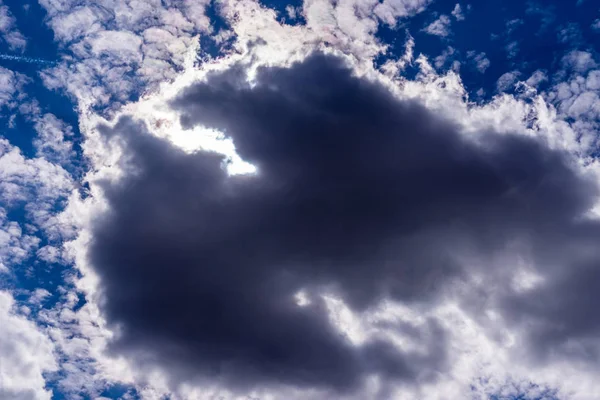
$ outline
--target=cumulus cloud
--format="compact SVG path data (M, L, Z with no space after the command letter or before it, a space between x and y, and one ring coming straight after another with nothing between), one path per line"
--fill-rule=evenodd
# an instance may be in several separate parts
M69 193L73 186L70 175L62 168L42 158L26 159L18 148L10 145L6 139L0 139L0 185L1 191L0 200L6 204L13 204L17 202L26 202L34 200L41 202L51 202Z
M536 88L539 84L548 80L548 76L545 72L540 70L536 70L527 80L526 83L531 86Z
M84 108L97 107L112 109L164 81L172 79L188 60L193 62L189 55L197 40L196 35L211 31L210 22L204 14L206 3L186 0L170 6L159 0L141 2L133 0L120 2L104 1L91 4L85 1L73 0L59 2L44 0L39 2L48 12L48 24L54 32L59 43L69 49L76 58L70 64L62 63L42 74L47 88L64 89Z
M461 5L457 3L454 8L451 14L454 16L457 21L463 21L465 18Z
M514 71L508 72L503 74L497 81L496 87L499 92L504 92L513 88L516 83L518 78L520 75L520 71Z
M431 0L384 0L375 6L374 11L377 16L384 22L390 25L395 25L398 19L416 14L422 12L431 2Z
M19 99L23 98L23 89L25 85L29 80L27 77L21 74L2 67L0 67L0 107L15 108Z
M486 57L486 53L482 52L478 53L474 51L469 51L467 54L467 58L471 60L474 64L476 69L481 73L483 74L488 69L491 64L490 60Z
M63 121L59 119L53 114L46 113L45 115L34 116L35 123L34 127L38 135L34 141L38 157L42 157L46 160L60 164L66 164L71 162L75 154L72 144L68 139L73 136L73 129Z
M9 10L8 6L4 5L2 0L0 2L0 36L4 42L8 45L11 50L24 50L27 44L27 40L16 27L16 20Z
M0 397L6 399L33 400L50 400L52 396L51 392L46 388L46 384L43 374L55 371L57 367L53 351L54 347L50 339L41 332L34 323L30 321L23 316L15 313L15 303L11 294L0 290Z
M450 29L451 22L450 18L446 15L441 15L440 17L425 27L423 31L431 35L439 36L441 37L445 37L449 36L451 32Z

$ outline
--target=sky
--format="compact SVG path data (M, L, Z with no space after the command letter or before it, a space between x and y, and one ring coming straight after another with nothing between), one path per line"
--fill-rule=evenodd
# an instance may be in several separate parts
M600 250L600 5L593 1L297 0L0 0L0 400L278 400L282 399L347 400L597 400L600 396Z

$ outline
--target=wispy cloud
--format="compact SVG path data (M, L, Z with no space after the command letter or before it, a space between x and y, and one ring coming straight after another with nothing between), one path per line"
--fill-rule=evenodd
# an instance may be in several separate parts
M0 52L0 60L13 61L33 64L46 65L54 65L57 63L54 61L46 60L42 59L23 56L19 56L7 54L1 54Z

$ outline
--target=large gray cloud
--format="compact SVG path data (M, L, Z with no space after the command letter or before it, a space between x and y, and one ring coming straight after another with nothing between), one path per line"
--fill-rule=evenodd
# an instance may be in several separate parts
M433 320L421 328L405 327L421 339L428 352L403 352L380 339L355 347L330 324L324 304L315 295L311 304L300 308L293 296L301 289L314 294L324 290L336 292L353 310L363 311L385 297L424 307L451 295L452 283L467 279L472 267L492 276L502 276L494 260L516 241L532 250L532 262L551 277L542 290L585 290L591 300L556 300L556 312L541 311L533 297L503 289L498 303L507 317L517 324L530 313L542 319L559 318L571 327L555 334L559 342L596 329L597 322L584 324L585 312L565 313L570 307L591 307L597 284L564 278L559 267L572 264L578 243L591 243L598 235L597 223L581 220L595 199L597 188L572 169L566 156L524 136L483 133L477 144L461 136L459 129L415 103L397 100L384 86L354 76L340 59L317 54L288 68L260 68L254 85L248 85L240 68L214 74L205 82L188 87L173 104L187 127L198 124L219 129L232 138L240 155L259 169L256 175L228 176L223 168L224 156L206 152L188 154L147 132L143 125L124 117L113 129L103 128L108 137L119 136L126 147L123 180L103 183L110 210L95 223L89 259L100 276L105 316L120 329L112 348L129 354L134 360L162 365L174 380L217 379L229 386L244 387L274 383L348 389L372 372L408 381L423 373L442 370L446 364L445 331ZM466 259L484 260L480 265L464 264ZM539 351L551 341L541 341ZM544 336L532 331L531 338Z

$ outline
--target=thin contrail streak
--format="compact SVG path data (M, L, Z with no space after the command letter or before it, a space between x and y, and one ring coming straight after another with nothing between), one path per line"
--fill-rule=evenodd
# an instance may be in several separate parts
M11 55L5 54L0 54L0 60L4 60L22 62L33 64L48 65L53 65L56 63L53 61L45 60L41 59L28 57Z

